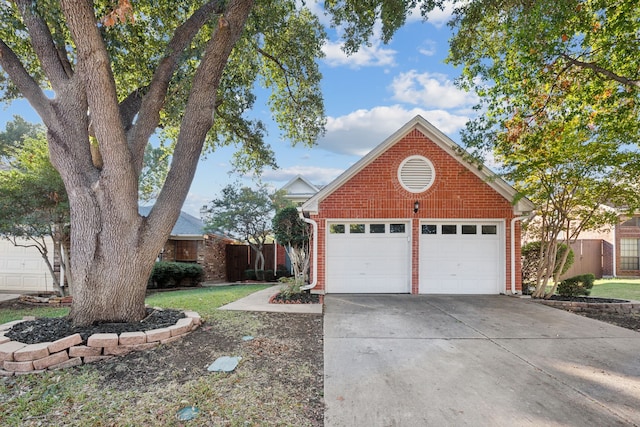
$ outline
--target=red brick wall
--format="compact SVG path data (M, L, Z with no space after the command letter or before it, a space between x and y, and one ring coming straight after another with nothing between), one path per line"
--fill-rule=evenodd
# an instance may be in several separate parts
M510 220L514 217L512 204L447 153L417 130L413 130L403 138L321 202L317 214L311 216L318 224L318 283L316 290L325 291L325 259L326 219L342 219L353 218L372 219L376 218L399 219L404 218L412 220L412 293L417 293L419 280L418 261L419 219L505 219L505 261L506 271L505 282L509 288L510 280ZM434 184L423 193L411 193L402 187L397 177L397 172L401 162L411 155L422 155L432 162L436 174ZM520 226L517 222L516 233L516 259L520 260ZM517 262L516 289L520 290L521 273ZM412 213L415 200L421 202L418 214Z

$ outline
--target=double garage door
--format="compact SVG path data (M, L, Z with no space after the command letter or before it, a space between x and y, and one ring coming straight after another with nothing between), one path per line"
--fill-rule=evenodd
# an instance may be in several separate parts
M426 221L420 223L418 232L419 238L418 264L420 293L463 294L496 294L503 290L505 273L504 260L504 226L502 221L471 222L467 221ZM326 275L326 289L328 293L411 293L412 246L411 241L411 226L409 221L376 221L344 220L327 222Z

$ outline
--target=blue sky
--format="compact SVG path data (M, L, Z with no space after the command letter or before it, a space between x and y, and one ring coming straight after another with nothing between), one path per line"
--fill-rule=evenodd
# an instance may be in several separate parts
M419 13L414 14L388 45L374 40L371 47L365 47L349 58L342 53L336 30L331 30L332 39L324 46L325 58L319 60L323 77L322 87L327 117L326 135L312 148L294 147L280 138L279 131L269 120L270 114L265 105L256 104L255 115L269 123L269 134L266 139L274 150L279 169L263 171L262 180L278 189L298 174L317 184L327 184L416 115L420 114L455 141L459 143L459 132L474 113L472 109L477 100L474 94L466 93L455 87L454 82L460 71L443 62L447 55L450 30L446 25L451 11L436 11L431 14L427 22L423 22ZM223 187L239 178L249 185L253 177L237 177L229 163L234 148L228 147L206 155L200 163L183 210L198 217L200 207L215 198ZM25 101L18 100L0 112L0 130L15 113L32 122L40 122L39 118ZM307 1L307 5L320 10L314 3ZM327 25L329 20L322 18Z

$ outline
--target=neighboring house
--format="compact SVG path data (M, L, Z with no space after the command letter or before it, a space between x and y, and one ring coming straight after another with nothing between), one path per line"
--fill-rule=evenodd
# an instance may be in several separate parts
M11 292L15 293L32 292L54 292L53 280L44 260L37 248L29 247L15 246L9 241L5 239L0 239L0 292ZM53 241L49 238L45 239L49 251L48 256L51 263L53 266ZM29 245L29 240L19 239L20 244Z
M172 231L159 256L159 260L164 261L197 263L203 266L205 274L204 281L221 282L226 281L226 262L225 249L227 244L236 242L234 240L224 236L215 234L204 234L204 223L199 219L182 211ZM150 213L151 207L139 207L140 214L145 216Z
M520 221L534 210L534 205L526 198L516 198L516 191L486 167L470 161L466 152L422 117L418 115L341 175L310 198L301 207L305 215L318 225L314 238L313 293L402 293L493 294L521 291L520 237Z
M640 277L640 213L632 216L621 215L619 223L600 231L589 231L580 233L577 240L571 245L574 252L574 265L562 276L565 278L580 274L593 273L597 278L606 277Z
M322 187L313 184L303 177L298 175L283 186L280 190L284 190L286 192L285 197L298 206L302 205L307 200L318 192Z

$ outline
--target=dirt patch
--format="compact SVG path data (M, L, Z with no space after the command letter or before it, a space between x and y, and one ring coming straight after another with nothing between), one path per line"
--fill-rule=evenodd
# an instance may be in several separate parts
M295 294L288 296L278 293L272 296L269 302L273 304L316 304L320 303L320 296L317 294L313 294L306 292Z

